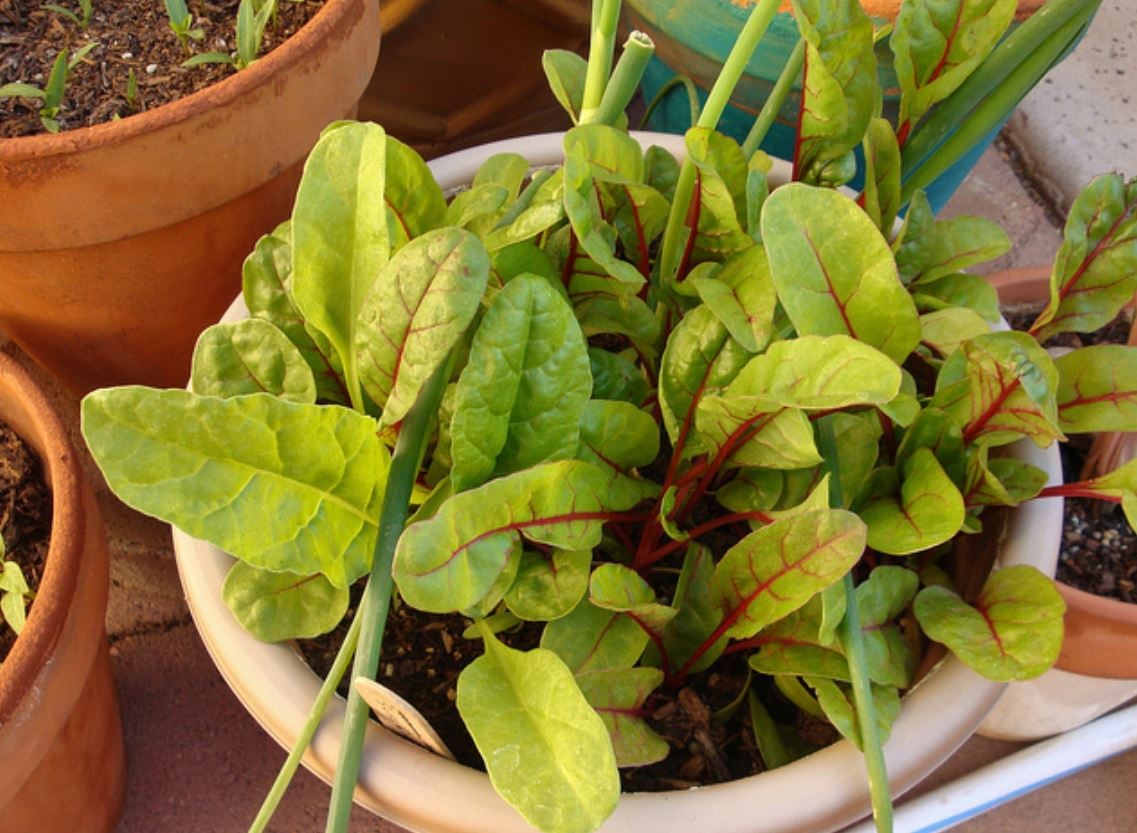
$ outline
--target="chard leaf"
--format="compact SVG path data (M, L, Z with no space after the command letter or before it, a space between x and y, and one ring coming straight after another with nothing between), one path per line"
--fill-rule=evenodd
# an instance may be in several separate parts
M508 648L486 631L486 653L468 666L459 675L457 707L482 756L495 790L535 826L551 833L586 833L596 829L617 805L620 788L616 762L606 726L581 693L570 671L554 653L540 649L524 652Z
M552 621L568 614L577 606L587 593L591 563L591 552L586 550L555 550L550 557L540 553L526 552L522 555L517 577L505 597L505 602L510 611L520 619L527 621Z
M729 638L746 639L805 604L812 596L838 580L859 560L865 546L865 527L857 516L843 510L818 510L779 520L750 534L727 552L715 569L713 587L723 614L723 635Z
M1062 431L1070 433L1137 430L1137 350L1125 345L1105 344L1080 348L1055 359L1059 380L1057 395L1059 423Z
M899 496L875 500L859 513L868 527L868 545L878 551L893 555L905 555L925 550L950 540L959 532L964 522L965 510L963 497L929 448L916 448L903 467L904 474Z
M756 151L750 158L747 164L747 174L745 195L746 213L746 229L747 233L755 243L761 243L760 217L763 206L770 193L768 176L773 164L769 156L761 151Z
M890 40L897 77L901 89L899 123L915 125L933 105L945 99L963 83L995 47L1011 22L1017 5L1014 0L932 0L928 2L902 3Z
M596 607L586 597L571 613L548 623L542 634L540 646L554 652L577 674L598 670L627 669L636 664L649 642L649 635L629 617L621 613Z
M551 284L564 290L560 283L560 276L556 271L548 254L531 241L524 241L506 247L495 252L492 258L492 271L499 277L502 284L506 283L514 278L527 273L537 275L547 280Z
M601 295L582 299L573 299L573 309L581 327L586 336L606 333L626 336L644 355L655 356L658 350L659 324L652 309L638 297L614 297Z
M642 370L631 361L623 356L597 347L589 347L588 351L593 387L592 395L595 399L624 401L636 406L642 405L650 392L650 388Z
M456 194L447 207L444 222L445 226L469 227L476 219L497 216L500 209L504 206L509 195L508 190L502 185L494 183L485 183L480 185L473 186Z
M922 286L963 270L970 266L990 261L1008 252L1012 246L1005 232L995 223L978 217L959 217L944 221L937 221L924 194L917 191L910 203L899 248L896 253L896 261L903 283Z
M884 118L872 118L869 123L864 142L866 167L864 193L865 211L887 239L892 235L892 228L901 207L901 158L896 136L890 123Z
M688 226L695 228L695 238L691 245L690 265L708 261L722 263L733 255L753 245L753 240L742 226L740 218L746 218L745 187L747 176L747 165L740 148L734 141L709 129L696 127L687 132L685 139L688 156L696 168L696 194L692 199L698 210L693 226L688 221Z
M980 276L963 273L954 273L932 281L921 282L913 297L920 311L927 312L956 307L965 307L974 311L992 324L1000 320L999 304L996 290L989 282Z
M818 465L822 460L817 450L812 423L804 411L793 409L781 409L767 413L756 413L748 398L732 399L727 396L707 395L698 405L696 423L698 435L710 453L716 454L730 442L734 450L727 459L730 465L778 469L801 469Z
M588 178L611 183L639 183L643 181L644 171L644 158L640 144L625 131L612 126L600 124L590 124L572 128L565 134L564 143L565 156L588 163Z
M370 569L380 503L390 462L376 435L375 420L345 408L288 402L263 394L226 399L196 396L186 391L123 387L99 390L85 397L82 407L83 434L112 490L127 504L212 543L253 566L305 575L320 572L336 587L347 587Z
M507 202L512 202L518 198L523 184L530 171L530 162L523 156L516 153L499 153L491 156L483 162L476 174L470 186L475 187L487 184L499 185L507 189Z
M391 250L397 250L410 241L444 224L447 216L447 204L441 189L423 159L414 149L388 135L386 142L386 164L384 188L384 197L387 208L387 227L391 240Z
M822 609L820 601L811 603L764 629L760 634L761 644L759 651L749 657L749 667L761 674L807 676L848 681L850 677L848 662L838 643L824 644L820 634Z
M602 526L613 514L631 508L641 496L591 465L573 460L539 465L492 481L476 489L456 494L444 503L432 518L409 526L399 539L393 573L401 594L413 607L430 612L448 612L468 609L485 597L510 559L519 558L521 534L535 542L567 550L590 550L600 542Z
M715 563L711 551L703 545L691 544L687 549L672 605L679 611L665 630L664 643L668 658L675 667L683 667L702 643L711 635L722 620L722 612L712 588ZM705 652L690 670L695 673L709 667L721 654L726 642L719 641L715 647Z
M922 628L931 639L943 643L968 665L987 678L1001 682L1035 678L1050 668L1056 660L1062 643L1064 603L1050 579L1032 567L1017 565L999 570L989 577L973 607L954 593L941 587L928 587L921 591L915 601L914 612Z
M201 334L194 351L191 373L191 387L198 395L226 397L265 392L291 401L315 403L317 394L315 381L310 368L299 351L282 331L264 319L250 318L238 322L213 325Z
M874 569L867 580L855 589L863 635L866 660L872 682L905 689L909 684L915 669L912 655L900 627L894 622L912 603L919 588L919 579L916 573L904 567L884 565Z
M1118 468L1099 477L1077 483L1080 493L1098 494L1102 498L1119 501L1131 526L1137 525L1137 499L1137 460L1131 460Z
M319 574L305 576L284 572L271 572L237 561L230 570L222 587L222 598L242 626L260 641L272 643L295 639L313 638L332 631L348 612L349 588L335 586Z
M353 346L355 327L365 296L389 257L390 246L384 197L386 158L386 135L378 125L352 122L325 133L309 155L301 180L292 217L292 297L307 323L328 338L341 359L353 402L359 393Z
M728 385L752 355L730 337L726 329L708 307L700 306L689 312L672 331L662 358L659 381L659 396L665 429L674 445L682 436L687 442L686 448L691 452L697 450L688 436L694 424L696 406L708 390Z
M598 608L624 613L646 632L658 638L677 612L675 608L658 603L654 592L644 579L633 570L620 564L608 563L600 565L593 570L589 585L590 602Z
M650 465L658 456L660 447L659 427L651 415L628 403L593 399L586 403L580 422L580 448L576 456L600 467L608 467L619 473L626 473L634 467Z
M964 442L969 445L975 441L988 446L1003 445L1027 435L1042 448L1063 437L1058 425L1057 402L1058 374L1052 360L1033 338L1024 333L1005 331L986 334L964 343L961 348L941 369L933 405L946 411L964 427Z
M468 489L497 474L519 471L545 461L569 458L576 453L580 438L580 424L592 385L585 339L568 303L542 279L534 276L520 276L509 282L493 301L473 338L469 359L457 382L454 416L451 425L452 481L457 492Z
M806 684L814 689L818 702L828 719L841 734L861 749L862 743L858 717L851 692L831 680L811 677L805 679ZM900 714L900 698L896 687L872 685L873 713L876 718L878 739L882 744L888 740L893 722Z
M927 313L920 317L923 343L931 347L942 356L946 357L953 353L966 341L990 332L990 323L975 311L965 308L950 308Z
M902 470L916 449L925 448L931 450L953 483L960 487L966 479L966 457L961 430L957 423L942 411L930 407L922 410L917 418L909 427L896 453L896 464Z
M878 90L872 22L859 3L851 0L793 0L794 15L806 45L805 70L795 163L794 177L810 183L840 185L853 176L847 160L866 132L875 108ZM769 232L763 226L763 239L770 240Z
M573 124L578 124L587 70L587 61L573 51L561 49L546 49L542 56L542 66L551 90L558 101L568 114Z
M473 320L489 278L489 258L480 242L471 233L450 227L428 232L402 247L384 267L362 303L355 333L355 355L364 388L373 401L383 409L380 427L397 426L415 402L423 385L446 360Z
M753 246L733 256L720 268L715 269L712 276L702 276L697 269L687 280L699 297L715 314L734 340L750 353L758 353L766 347L772 336L774 313L777 300L764 248Z
M1048 482L1048 474L1039 468L1013 458L1001 457L988 460L986 453L977 453L970 456L968 463L968 489L965 496L965 502L968 508L987 505L1016 506L1037 496Z
M299 350L312 371L316 383L318 400L338 404L349 404L350 398L342 376L342 362L329 341L313 328L308 327L305 319L293 301L291 294L291 237L290 224L285 223L271 234L260 237L253 252L246 259L243 266L243 294L250 316L268 321L280 329Z
M680 170L680 166L676 159L667 151L653 144L644 154L644 176L643 181L662 195L669 203L673 201Z
M586 699L601 717L609 733L618 767L644 766L663 760L671 750L668 743L652 730L644 719L643 701L663 682L663 672L656 668L641 667L621 670L592 671L577 675L576 679Z
M640 273L646 276L650 271L651 247L664 230L669 212L669 202L652 187L639 183L621 183L610 186L606 191L612 195L612 204L609 209L609 216L628 259L634 260Z
M770 770L783 766L805 756L811 751L792 730L783 727L774 721L765 707L751 689L747 693L749 711L755 742L766 768Z
M520 199L512 204L493 228L484 232L483 237L487 249L494 252L518 243L528 241L560 222L564 217L563 171L559 170L553 174L538 172Z
M900 364L921 340L919 318L912 298L900 281L889 245L867 215L851 199L831 190L793 183L776 189L766 203L761 224L772 274L779 298L797 331L803 335L849 335L876 348Z
M1118 174L1107 174L1096 178L1080 193L1070 210L1064 232L1064 239L1055 261L1051 278L1050 301L1032 327L1031 332L1040 342L1062 332L1093 332L1113 319L1124 305L1131 300L1137 287L1137 179L1126 182Z

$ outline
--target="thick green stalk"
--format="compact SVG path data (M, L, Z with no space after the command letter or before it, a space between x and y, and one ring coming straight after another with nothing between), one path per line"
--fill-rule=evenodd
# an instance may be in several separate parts
M600 104L592 121L599 124L614 125L625 110L638 89L641 80L655 49L654 44L649 36L639 31L633 31L626 42L623 50L605 90Z
M704 104L697 123L700 128L715 129L739 80L779 7L779 0L762 0L753 8ZM660 278L665 284L677 280L689 239L696 229L685 229L696 178L696 168L689 158L684 160L676 186L675 197L672 203L660 250Z
M580 124L586 124L594 121L608 83L612 65L620 10L621 0L593 0L591 37L589 49L589 56L581 105Z
M1004 39L976 71L920 124L902 149L905 202L917 188L932 181L970 147L997 126L1075 41L1100 5L1100 0L1052 0Z
M780 75L759 113L742 146L744 157L748 160L759 147L769 131L790 92L801 73L804 64L805 50L805 39L799 39Z
M352 622L332 665L314 701L306 722L291 749L257 815L249 829L249 833L263 833L277 808L302 760L304 754L321 722L329 703L353 658L359 635L362 619L357 616Z
M395 549L408 517L409 502L423 454L430 424L436 415L450 371L450 362L446 362L435 372L402 422L391 463L381 509L372 569L357 615L362 621L360 638L352 671L352 680L358 677L374 678L378 667L384 631L393 589L392 566ZM368 708L353 684L347 700L340 757L336 772L326 829L327 833L346 833L355 785L358 777L364 734L368 719Z
M699 117L699 105L697 89L692 79L686 76L676 75L663 84L646 108L638 127L642 130L647 124L650 117L669 92L677 86L683 86L688 96L689 110L689 122L694 125Z
M868 775L873 816L879 833L891 833L893 826L893 810L886 764L879 735L869 673L853 578L851 571L842 579L846 602L846 612L839 629L839 637L849 665L854 706L862 743L861 747ZM825 469L829 476L830 505L835 508L844 508L843 492L840 480L840 468L835 434L831 421L822 419L818 424L818 449L825 462Z

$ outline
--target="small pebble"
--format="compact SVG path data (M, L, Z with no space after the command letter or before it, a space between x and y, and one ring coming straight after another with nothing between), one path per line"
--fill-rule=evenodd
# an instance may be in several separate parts
M144 67L147 74L154 74L158 71L158 66L155 62Z
M121 58L124 60L128 60L133 59L134 56L132 52L128 51L121 54Z

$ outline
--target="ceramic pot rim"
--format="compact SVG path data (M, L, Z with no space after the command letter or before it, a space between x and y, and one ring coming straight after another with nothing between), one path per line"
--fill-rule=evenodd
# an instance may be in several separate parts
M0 417L9 423L36 452L42 461L44 474L52 493L52 530L43 576L25 626L0 668L0 726L6 721L45 666L63 630L77 587L83 538L82 474L64 426L42 390L27 372L7 354L0 354Z
M352 12L356 0L326 0L325 5L296 33L265 56L244 69L233 73L222 80L182 98L124 119L74 129L55 134L39 134L0 140L0 165L27 159L40 159L77 153L96 147L119 144L141 135L162 130L238 100L300 62L311 50L311 44L321 42L340 27L344 18Z

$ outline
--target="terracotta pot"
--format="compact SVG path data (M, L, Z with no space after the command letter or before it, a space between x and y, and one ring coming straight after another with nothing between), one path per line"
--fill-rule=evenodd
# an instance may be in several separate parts
M600 828L603 833L680 833L708 829L719 833L752 833L759 807L763 828L788 833L822 833L842 828L869 812L869 798L861 754L850 742L840 742L791 765L757 776L694 790L624 795L612 817ZM219 549L174 530L174 544L181 580L199 633L228 684L265 729L284 746L292 746L322 682L287 645L261 643L243 629L221 599L221 586L234 560ZM493 791L487 775L441 758L390 733L374 723L368 729L355 801L413 831L442 833L533 833L533 829ZM948 658L910 692L885 750L894 793L905 791L942 763L972 733L1003 687L981 677L954 658ZM1061 521L1055 501L1039 501L1012 512L1005 546L999 554L999 564L1032 563L1052 573ZM551 134L500 142L446 156L430 163L435 177L445 190L469 182L482 161L493 153L520 153L537 166L563 162L563 134ZM337 762L344 702L336 698L305 757L305 766L329 781ZM1027 459L1057 475L1057 453L1022 444ZM682 137L657 134L633 134L644 144L659 144L675 154L683 153ZM248 314L239 298L225 317L234 321ZM789 166L780 164L772 175L785 181Z
M62 424L35 383L8 355L0 355L0 416L39 454L52 495L52 531L43 577L24 628L0 670L0 833L106 833L114 828L123 805L124 753L120 716L105 637L105 616L109 579L106 534L93 496Z
M376 61L379 42L378 0L331 0L296 36L250 67L184 99L123 120L57 134L0 140L0 329L76 393L126 381L166 386L184 384L196 335L218 317L240 285L241 264L258 237L288 215L305 156L328 122L352 115Z
M1137 695L1137 605L1093 595L1058 582L1057 586L1066 603L1064 644L1055 668L1037 680L1011 685L980 728L981 734L1005 740L1030 740L1055 734L1080 726ZM988 277L1004 306L1043 304L1049 296L1050 267L1026 267L1006 271Z

